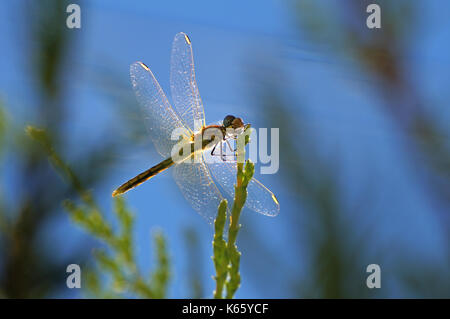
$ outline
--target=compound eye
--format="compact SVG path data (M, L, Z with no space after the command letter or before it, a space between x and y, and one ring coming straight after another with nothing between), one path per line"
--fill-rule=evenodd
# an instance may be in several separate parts
M226 127L230 127L232 125L233 121L236 118L232 115L228 115L224 118L223 122L223 126Z
M232 122L232 124L231 124L234 129L240 128L244 127L244 124L241 118L235 118Z

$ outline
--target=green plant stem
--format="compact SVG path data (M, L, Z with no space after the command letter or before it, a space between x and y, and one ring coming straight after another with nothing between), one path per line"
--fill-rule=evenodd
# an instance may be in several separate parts
M107 274L110 280L107 287L103 288L99 277L101 273L94 271L89 271L86 286L94 296L107 298L128 297L132 295L145 298L165 298L170 277L170 262L167 251L166 240L161 232L155 233L156 256L156 268L150 278L141 274L137 266L133 246L133 233L134 219L133 215L126 205L124 199L117 197L114 201L114 208L115 216L118 222L118 227L114 227L105 217L104 213L88 191L83 187L73 170L65 163L60 155L55 150L51 139L45 130L29 126L25 129L29 136L40 143L57 172L74 188L82 201L81 205L70 200L65 200L62 205L69 213L73 221L87 231L93 236L103 241L106 245L106 249L102 248L95 251L94 256L100 272Z
M213 259L216 271L215 282L216 280L216 288L213 294L215 299L221 299L223 294L223 289L227 278L228 270L228 263L227 246L226 242L223 238L223 233L226 220L227 202L225 199L220 204L218 209L218 213L217 217L215 221L215 233L213 243Z
M238 250L236 244L237 235L240 228L239 219L247 197L247 186L253 175L254 171L254 164L248 160L245 166L245 170L243 170L243 164L238 163L237 182L235 189L235 199L233 203L230 221L227 249L229 258L229 279L226 284L227 290L226 298L232 299L240 285L241 279L239 271L241 254Z
M239 219L247 197L247 186L253 175L254 171L254 164L247 160L244 170L245 146L249 141L249 136L246 134L240 137L245 140L238 141L237 157L238 161L237 166L237 178L235 186L235 194L230 218L230 222L228 232L228 243L223 238L223 234L226 218L227 203L225 200L220 203L217 217L215 221L215 233L213 243L213 259L216 271L216 288L214 292L214 298L223 298L223 289L226 285L226 298L232 299L241 282L241 278L239 273L241 253L237 249L236 243L238 232L240 228ZM250 126L246 126L246 133L247 131Z

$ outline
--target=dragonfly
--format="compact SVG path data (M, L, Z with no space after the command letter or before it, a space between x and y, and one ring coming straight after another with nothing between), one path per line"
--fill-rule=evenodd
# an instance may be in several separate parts
M230 140L236 140L239 135L244 133L249 124L245 124L241 118L230 115L225 116L224 120L216 124L206 126L204 109L196 81L192 47L190 38L184 33L180 32L175 35L171 51L170 84L173 108L149 67L141 62L135 62L130 67L131 82L138 101L143 111L150 137L157 151L165 160L139 174L123 184L112 193L112 197L120 195L134 188L169 168L173 166L173 176L183 195L193 208L211 224L214 220L219 204L224 199L221 190L233 199L237 168L236 161L228 160L222 151L223 144L227 143L231 149ZM247 187L247 199L244 207L266 216L276 216L279 212L279 203L275 195L257 179L252 178ZM177 140L172 137L175 131L182 132ZM220 155L220 160L212 161L210 157ZM179 151L173 151L178 146L182 146ZM201 144L196 142L200 136ZM213 130L214 134L205 134Z

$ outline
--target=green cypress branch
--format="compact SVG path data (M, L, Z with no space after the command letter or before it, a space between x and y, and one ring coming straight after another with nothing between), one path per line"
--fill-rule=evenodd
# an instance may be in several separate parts
M151 280L154 293L156 298L165 298L167 293L167 284L170 278L170 262L166 247L166 240L163 234L159 231L154 234L155 249L156 248L157 267L152 276L152 280Z
M223 234L226 221L227 201L223 200L220 204L218 210L218 214L214 224L215 224L215 231L213 243L213 256L212 258L215 266L216 274L214 278L216 282L216 288L213 294L215 299L221 299L223 294L223 288L227 279L229 259L228 260L227 243L223 238Z
M228 234L228 243L223 238L223 234L226 218L227 203L225 200L220 203L217 217L215 221L215 233L213 243L213 259L216 271L216 275L214 278L216 282L216 288L214 292L214 298L223 298L223 287L226 286L226 298L232 299L240 285L241 279L239 270L241 253L237 249L236 243L238 232L240 228L239 219L247 197L247 187L254 173L254 164L248 159L244 169L245 147L249 142L249 132L250 125L246 125L245 132L238 138L237 145L237 177L235 187L235 194L231 212Z
M234 295L240 285L241 279L239 271L241 254L238 250L236 244L237 235L240 228L239 219L247 197L247 186L253 175L254 171L254 164L247 160L244 171L243 169L243 164L238 164L237 183L235 187L235 197L232 208L227 247L229 259L229 278L226 284L227 290L226 298L231 299Z
M62 205L69 213L73 222L77 224L93 236L104 242L107 247L93 251L98 271L91 269L87 270L85 275L87 290L94 296L100 298L114 298L135 296L145 298L166 298L167 287L170 277L170 264L165 239L161 233L157 233L154 239L156 248L156 268L151 279L141 275L138 269L134 253L133 236L134 218L132 213L127 207L123 198L118 197L114 199L114 211L119 227L114 227L105 219L104 214L89 192L83 188L82 184L74 172L63 160L55 150L48 134L44 130L29 126L26 129L27 134L41 145L55 169L76 191L81 199L81 203L76 203L71 200L65 200ZM102 285L101 275L108 275L110 285Z

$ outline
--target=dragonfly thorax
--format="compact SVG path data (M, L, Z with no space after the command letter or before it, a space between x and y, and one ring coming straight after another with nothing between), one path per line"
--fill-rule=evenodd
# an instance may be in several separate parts
M215 141L219 142L226 139L227 133L225 127L220 125L211 125L204 127L201 132L201 134L203 141L207 142L211 142Z

